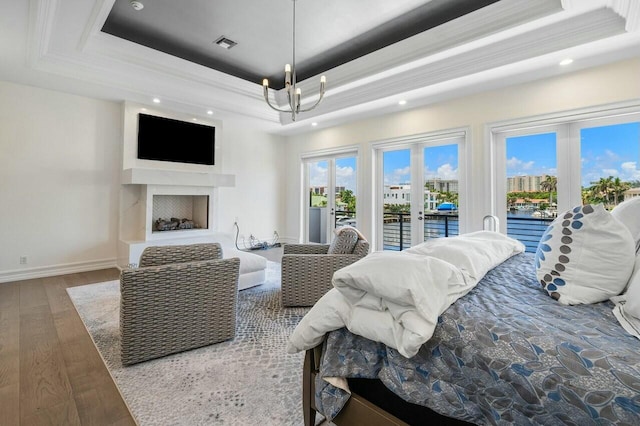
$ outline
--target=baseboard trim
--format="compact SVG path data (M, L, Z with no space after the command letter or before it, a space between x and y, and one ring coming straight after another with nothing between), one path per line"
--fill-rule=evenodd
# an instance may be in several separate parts
M62 275L81 272L113 268L117 267L117 258L111 258L109 259L87 261L56 265L28 268L16 270L0 271L0 283L10 282L38 278Z

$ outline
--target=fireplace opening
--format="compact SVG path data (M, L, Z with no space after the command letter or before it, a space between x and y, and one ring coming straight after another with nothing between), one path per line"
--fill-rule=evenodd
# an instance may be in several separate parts
M209 215L209 196L205 195L153 195L152 226L152 232L160 232L181 231L197 229L209 229L208 219Z

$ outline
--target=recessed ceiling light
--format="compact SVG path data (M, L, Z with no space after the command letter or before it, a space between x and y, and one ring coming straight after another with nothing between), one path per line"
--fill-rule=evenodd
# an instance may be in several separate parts
M405 100L401 100L397 103L400 105L404 105L408 102Z
M160 103L160 99L158 98L153 98L153 102L156 103Z
M196 119L198 118L192 118L192 119L194 122L199 120Z
M316 122L312 122L311 125L315 127L316 126L319 124Z
M227 38L223 36L222 36L215 40L214 43L223 48L228 50L238 44L234 41Z
M148 109L144 108L141 108L142 111L146 111Z
M212 110L208 110L207 113L209 115L213 115L213 111Z
M141 10L145 7L144 6L140 1L132 0L131 2L130 0L130 5L137 11Z
M571 64L573 61L573 59L569 58L567 58L563 60L559 63L559 65L564 66Z

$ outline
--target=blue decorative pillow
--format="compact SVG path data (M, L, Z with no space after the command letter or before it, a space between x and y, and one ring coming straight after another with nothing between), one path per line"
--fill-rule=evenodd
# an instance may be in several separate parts
M602 204L579 206L560 215L550 224L541 238L535 257L537 278L549 295L563 304L567 305L595 303L606 300L621 293L625 288L633 269L635 257L635 242L626 226L613 217Z

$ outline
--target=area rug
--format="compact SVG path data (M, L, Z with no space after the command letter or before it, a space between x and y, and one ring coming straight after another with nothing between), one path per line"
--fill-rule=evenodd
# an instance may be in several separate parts
M120 298L118 281L68 288L69 295L137 422L142 425L303 425L301 399L303 354L286 354L286 339L309 308L282 308L280 302L280 264L268 261L265 284L239 292L236 337L232 340L123 368L120 360L119 305Z

